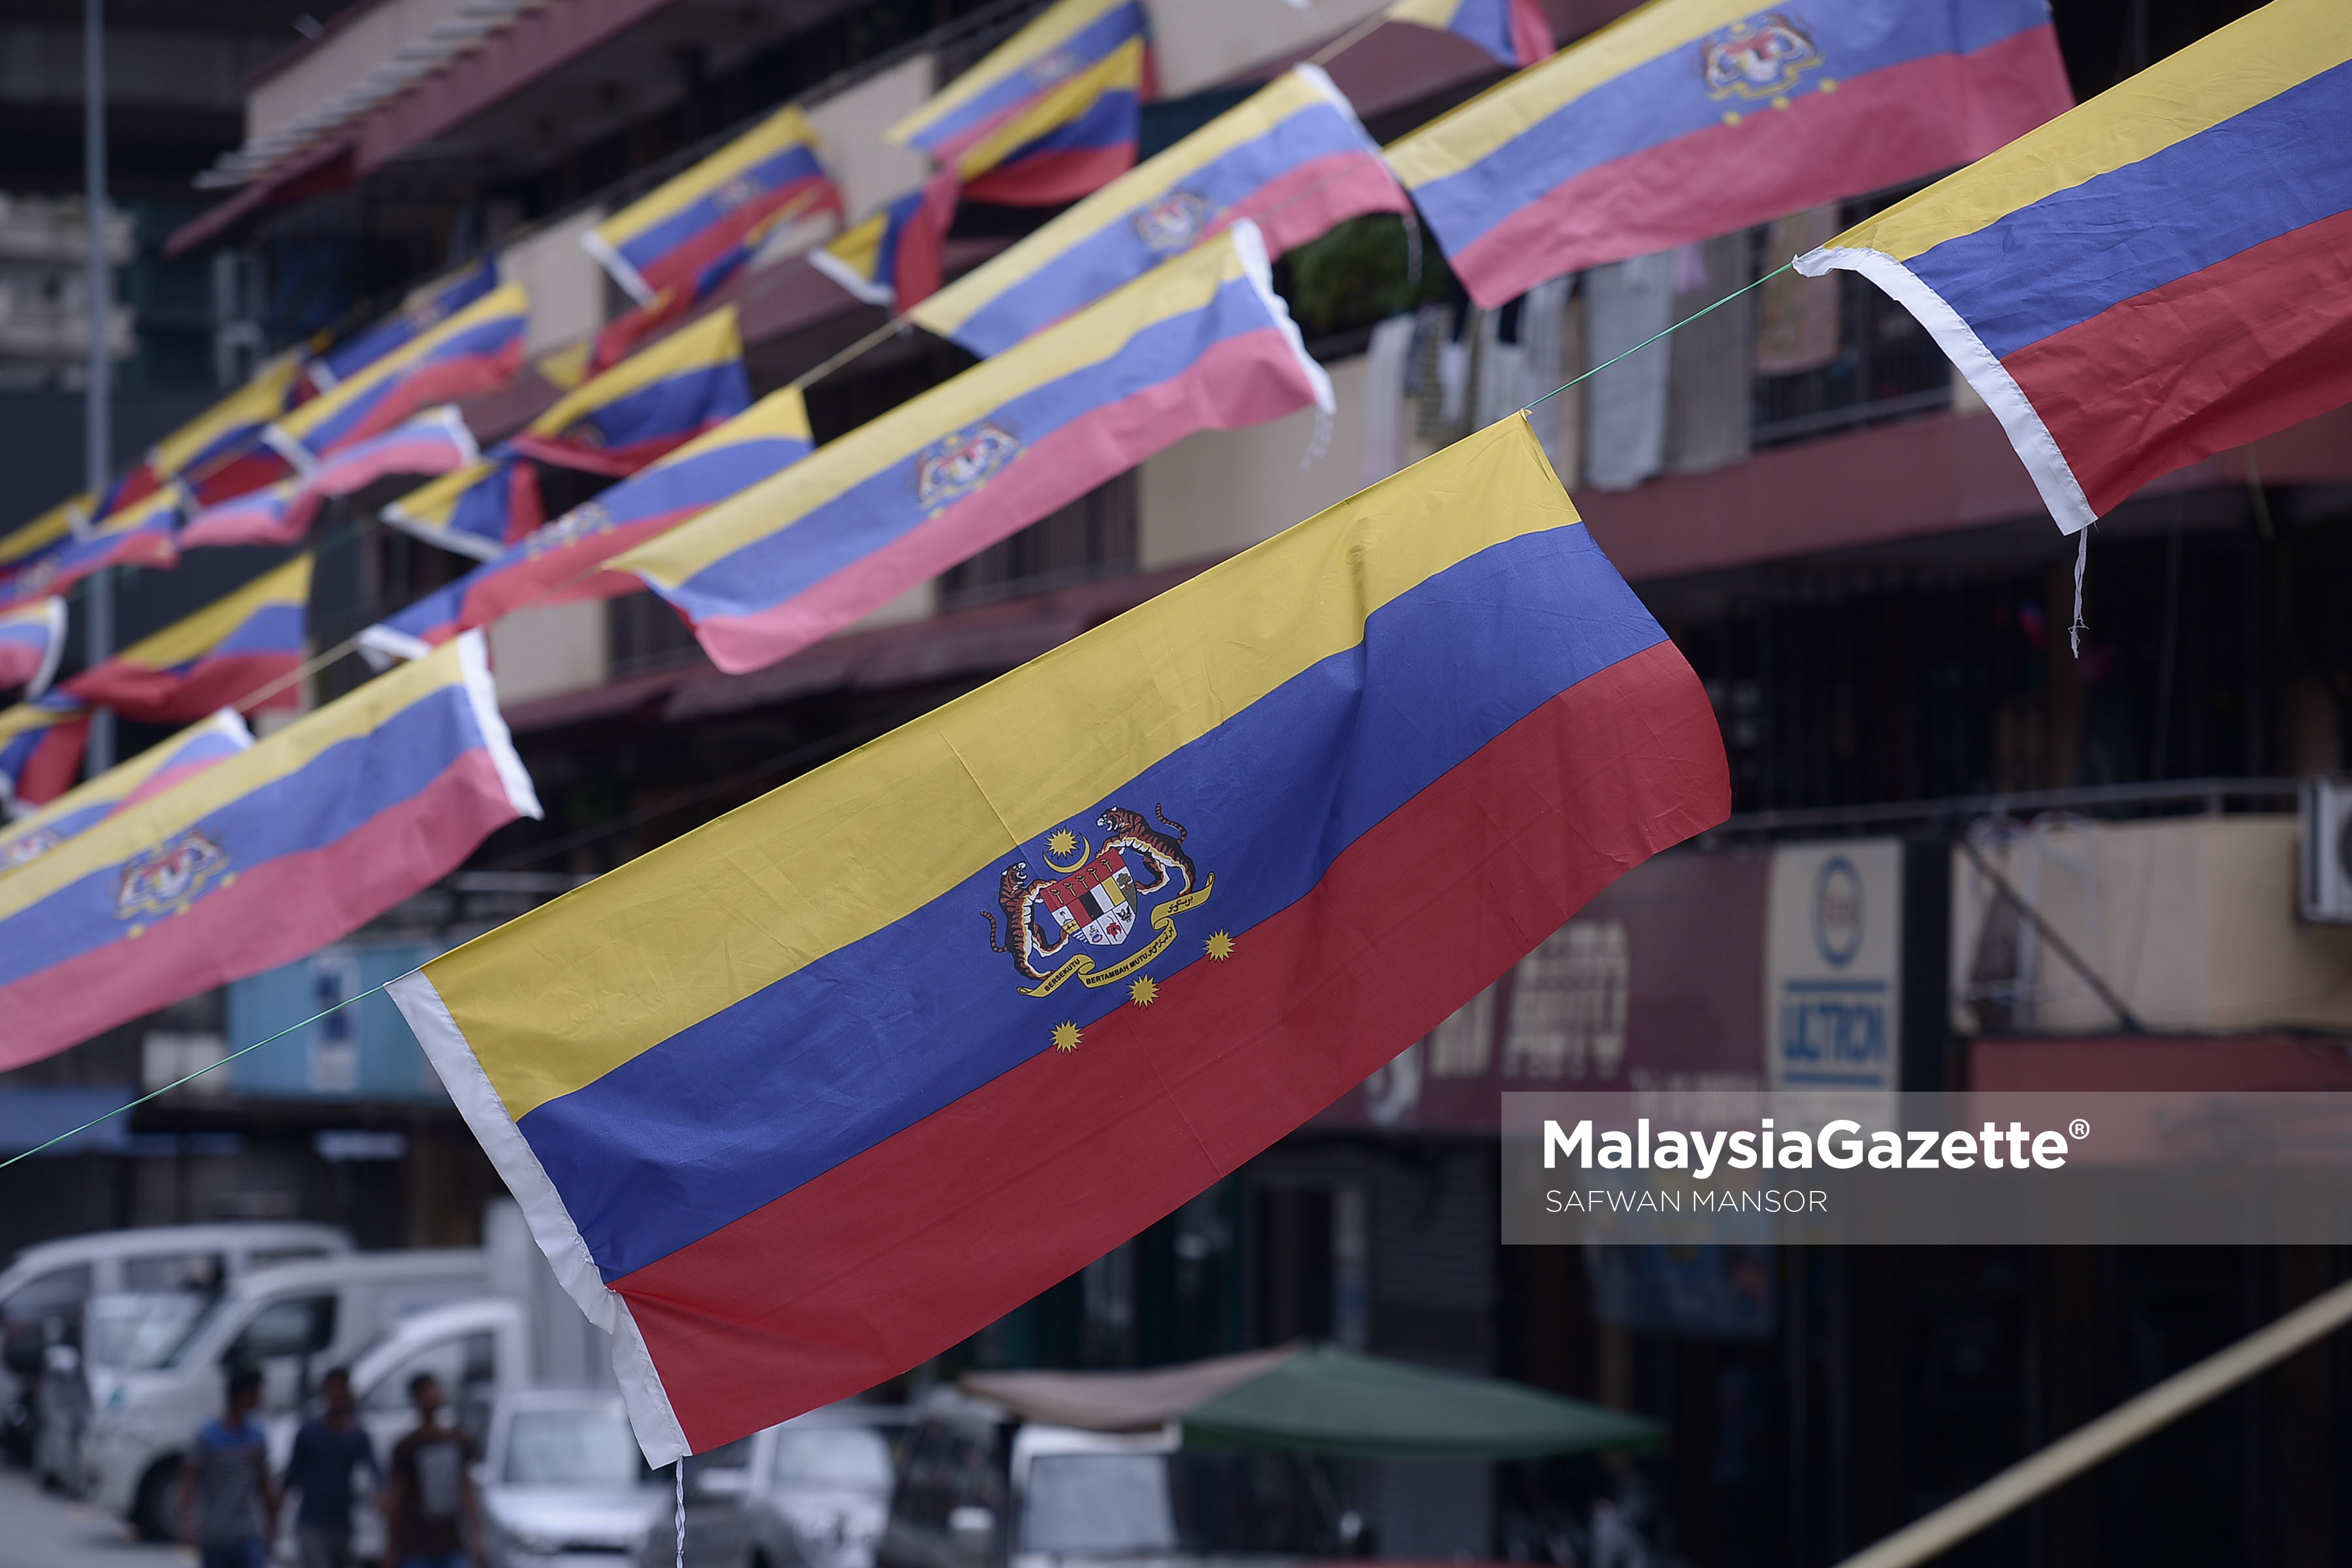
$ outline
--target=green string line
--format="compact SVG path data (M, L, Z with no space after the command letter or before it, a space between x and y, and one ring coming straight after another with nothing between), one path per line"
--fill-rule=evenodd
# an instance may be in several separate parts
M1530 409L1567 390L1622 360L1651 345L1681 327L1697 320L1792 268L1795 262L1791 260L1728 295L1661 331L1651 337L1590 369L1524 406Z
M55 1137L33 1148L0 1161L0 1171L31 1157L187 1083L199 1077L387 988L389 980L337 1004L251 1045L227 1054L217 1060Z

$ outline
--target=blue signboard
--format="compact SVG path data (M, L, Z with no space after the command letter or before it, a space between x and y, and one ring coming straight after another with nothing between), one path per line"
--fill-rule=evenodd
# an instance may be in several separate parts
M232 984L227 989L227 1037L235 1043L262 1039L303 1019L312 1021L221 1069L233 1075L234 1092L252 1098L392 1100L446 1100L446 1095L403 1017L381 991L321 1017L312 1016L416 967L443 950L427 944L349 942L331 945L302 960Z

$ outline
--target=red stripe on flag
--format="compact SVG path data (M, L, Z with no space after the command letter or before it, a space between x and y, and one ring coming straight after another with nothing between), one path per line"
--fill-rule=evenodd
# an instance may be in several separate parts
M1554 276L1730 232L1819 202L1901 183L1981 156L2072 106L2049 26L2029 28L1968 56L1936 54L1838 81L1834 91L1805 91L1783 110L1742 103L1739 123L1709 126L1593 168L1514 211L1449 259L1476 303L1494 309Z
M989 169L964 184L962 194L969 200L991 204L1024 206L1058 205L1081 200L1136 166L1139 143L1129 141L1108 146L1036 153Z
M690 284L706 266L745 240L746 237L773 216L800 203L790 221L800 221L829 210L837 215L843 210L838 188L829 180L801 178L762 193L759 197L732 209L710 226L639 269L639 277L656 293L675 284Z
M1074 1055L1044 1048L1058 1016L1049 1002L1036 1008L1041 1054L910 1128L688 1247L614 1283L627 1300L689 1442L699 1451L883 1381L965 1337L1160 1218L1339 1098L1501 973L1625 870L1727 815L1728 778L1716 721L1698 682L1671 643L1661 643L1577 684L1451 771L1346 849L1307 898L1236 937L1230 960L1195 963L1162 983L1158 1001L1092 1025ZM1213 908L1186 918L1181 940L1197 947L1215 928Z
M2059 445L2093 511L2105 514L2155 478L2352 402L2352 211L2259 244L2230 258L2114 305L2090 319L2015 352L2003 362Z
M359 441L391 429L422 409L436 404L458 401L478 393L496 389L512 379L520 367L523 351L522 335L519 332L498 350L486 353L474 353L422 363L394 381L383 395L353 426L338 437L327 451L339 451Z
M493 758L478 745L462 753L433 783L331 844L248 866L230 865L235 882L212 888L184 913L145 921L134 958L122 942L110 942L28 976L0 992L0 1071L50 1055L66 1044L207 988L297 959L359 926L461 862L488 832L516 817Z
M1281 417L1313 403L1314 393L1285 333L1269 327L1254 329L1214 342L1192 365L1168 380L1093 410L1042 437L976 492L782 603L751 615L711 617L697 625L698 637L720 669L735 674L766 667L831 635L926 578L945 571L1192 432L1205 428L1233 428Z
M1286 172L1221 216L1218 232L1244 217L1260 225L1269 256L1277 258L1295 247L1319 237L1345 219L1374 212L1405 213L1411 210L1410 198L1381 160L1369 152L1331 153Z
M232 706L294 670L301 662L300 651L211 655L184 672L144 669L116 661L76 678L65 689L92 704L111 707L131 721L162 724L190 724L226 706ZM299 708L301 696L299 685L291 684L257 706L261 708Z
M44 805L74 786L80 770L87 744L89 721L86 716L50 726L19 773L14 790L15 799L26 806ZM5 1059L5 1043L0 1043L0 1068L16 1064Z

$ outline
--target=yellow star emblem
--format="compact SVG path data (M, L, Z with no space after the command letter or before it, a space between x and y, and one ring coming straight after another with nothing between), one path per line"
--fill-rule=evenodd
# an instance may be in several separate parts
M1082 1031L1073 1022L1064 1021L1053 1030L1051 1038L1054 1048L1064 1053L1074 1052L1082 1041Z
M1204 949L1207 957L1213 961L1222 962L1230 957L1235 949L1235 941L1230 933L1221 929L1211 934L1205 941Z
M1076 840L1073 833L1067 829L1058 829L1049 836L1046 841L1046 847L1050 854L1057 858L1066 858L1072 855L1076 847Z
M1152 978L1147 974L1137 978L1130 986L1129 993L1131 1001L1139 1007L1148 1007L1157 999L1158 988Z

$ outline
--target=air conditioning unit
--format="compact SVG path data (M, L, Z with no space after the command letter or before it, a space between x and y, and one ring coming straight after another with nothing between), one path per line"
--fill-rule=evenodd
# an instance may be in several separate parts
M2302 920L2316 922L2352 923L2352 780L2317 776L2304 779L2301 789L2301 827L2299 902Z

